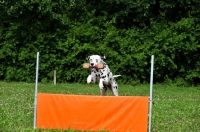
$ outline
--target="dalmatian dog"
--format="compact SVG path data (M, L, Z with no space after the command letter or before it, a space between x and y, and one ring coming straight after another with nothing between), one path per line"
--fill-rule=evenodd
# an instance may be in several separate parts
M99 86L101 95L106 95L106 93L107 89L111 90L114 96L118 96L118 86L114 78L122 75L113 75L108 66L104 61L105 58L106 60L106 56L102 57L98 55L92 55L87 58L89 61L89 63L90 67L94 67L97 66L98 63L102 63L104 66L104 68L102 69L91 68L91 73L87 78L87 83L94 83L99 82Z

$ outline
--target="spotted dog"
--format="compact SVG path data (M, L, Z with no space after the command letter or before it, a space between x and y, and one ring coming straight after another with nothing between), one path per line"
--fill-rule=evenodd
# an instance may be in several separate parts
M114 96L118 96L118 86L114 78L122 75L113 75L108 66L104 61L105 58L106 60L106 56L102 57L98 55L92 55L87 58L89 61L90 67L94 67L97 66L98 63L102 63L104 64L104 68L102 69L91 68L91 73L87 78L87 83L92 83L99 82L99 86L101 95L106 95L106 93L107 89L111 90Z

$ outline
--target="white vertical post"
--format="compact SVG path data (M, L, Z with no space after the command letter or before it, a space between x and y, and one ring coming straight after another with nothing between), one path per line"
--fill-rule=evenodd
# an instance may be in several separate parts
M56 85L56 70L54 70L54 85Z
M36 127L36 122L37 108L37 100L38 86L38 78L39 64L39 52L37 52L36 66L36 76L35 89L34 102L34 130Z
M149 126L148 130L150 130L147 132L151 132L151 124L152 118L151 120L152 116L152 100L153 102L152 98L153 84L153 76L154 62L154 55L152 55L151 58L151 67L150 80L150 100L149 113Z

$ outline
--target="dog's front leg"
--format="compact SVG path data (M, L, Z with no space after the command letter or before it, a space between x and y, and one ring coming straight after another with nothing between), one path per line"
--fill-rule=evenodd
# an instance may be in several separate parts
M87 83L94 83L97 81L96 77L97 79L96 75L97 76L96 74L97 73L92 70L91 74L87 77Z
M103 79L101 77L99 81L99 87L101 91L104 87L103 84Z
M88 84L91 83L92 78L90 74L87 78L87 82Z
M106 94L106 89L104 88L99 90L101 91L100 92L102 96L105 96Z

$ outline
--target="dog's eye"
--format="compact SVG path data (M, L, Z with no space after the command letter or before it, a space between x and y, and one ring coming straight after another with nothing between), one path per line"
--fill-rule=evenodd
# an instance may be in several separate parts
M98 59L96 59L96 62L98 62Z
M92 59L89 60L92 61Z

